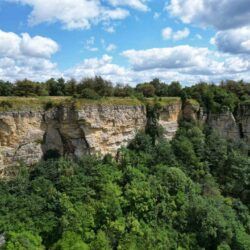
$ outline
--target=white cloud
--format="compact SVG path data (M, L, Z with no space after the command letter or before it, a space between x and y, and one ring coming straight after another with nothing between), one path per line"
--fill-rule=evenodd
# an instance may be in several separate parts
M112 57L111 57L107 55L103 55L101 59L95 58L85 59L83 62L70 69L69 69L65 72L65 76L68 77L73 77L77 79L81 79L87 77L93 77L97 75L101 75L103 77L108 80L111 80L115 82L125 82L127 81L127 77L126 70L125 68L112 63Z
M233 29L222 31L217 32L214 38L213 39L214 43L218 48L221 51L230 53L235 54L250 54L250 26L246 26L248 27L237 28L239 29Z
M91 27L91 25L96 24L107 21L114 20L120 20L125 18L129 15L129 11L125 9L104 6L100 0L60 0L52 0L48 1L42 0L5 0L8 1L15 2L23 4L28 5L32 8L31 14L29 16L29 23L32 25L36 25L45 22L49 23L58 22L62 23L63 27L70 30L75 29L87 29Z
M94 47L95 41L95 37L91 36L93 37L91 37L87 40L86 40L84 48L89 51L94 52L98 51L99 49L96 47Z
M154 19L156 20L160 18L161 14L162 13L156 12L155 12L153 16Z
M50 58L52 54L56 53L58 51L59 47L57 43L51 39L46 37L38 36L30 37L28 33L24 33L20 36L12 32L5 32L1 30L0 31L0 56L5 56L15 58L21 56L35 57L46 58Z
M167 27L163 29L162 32L162 36L164 40L166 40L171 39L173 31L172 29L173 28Z
M173 40L181 40L189 36L190 32L188 28L184 28L183 30L180 30L174 33L173 36Z
M44 81L52 77L59 77L62 75L61 74L57 68L57 65L46 59L38 58L22 58L14 59L16 60L6 57L2 58L0 58L0 79L13 81L26 78L37 81Z
M27 78L38 80L47 79L49 76L60 75L59 71L57 69L57 65L49 60L52 55L58 51L59 47L57 43L50 38L38 36L32 37L31 38L29 34L25 33L20 36L12 32L5 32L0 29L0 79L14 80L18 79Z
M124 56L128 58L134 69L139 71L141 70L145 70L157 68L166 68L164 69L184 68L185 67L196 66L205 62L203 62L204 57L208 54L208 49L204 48L196 48L186 45L182 46L163 48L156 48L145 50L128 50L122 53Z
M250 63L248 60L238 57L229 56L225 54L211 51L206 48L193 47L186 45L180 46L165 48L157 48L145 50L128 50L123 52L122 55L126 57L129 61L135 71L160 70L164 70L175 71L182 74L197 75L205 76L208 75L212 75L216 76L226 74L230 74L241 73L250 71Z
M112 26L104 26L104 28L103 28L106 32L110 33L114 33L115 32L115 28Z
M185 23L192 23L203 26L212 26L220 30L245 26L250 24L250 5L249 0L224 0L220 1L216 0L171 0L169 4L166 5L165 9L170 12L171 15L180 19Z
M149 54L146 57L142 58L143 51L135 51L133 55L133 60L140 60L145 62L148 58L154 61L154 67L145 67L138 70L122 67L116 64L112 63L113 58L107 55L104 55L100 58L94 58L86 59L81 63L66 71L64 76L68 78L73 77L77 79L81 79L85 77L93 77L96 75L100 75L105 79L110 80L115 83L121 83L134 85L138 83L148 81L156 77L161 79L166 82L178 80L185 84L192 84L201 81L211 81L218 82L223 79L233 79L238 80L243 78L247 80L250 80L249 74L250 66L249 62L237 57L226 57L225 55L218 53L214 54L206 49L202 48L198 48L198 52L192 55L197 48L187 48L179 46L180 48L176 47L173 49L182 51L189 50L190 57L194 56L195 58L191 59L186 63L183 61L178 62L172 67L173 59L168 56L167 60L170 62L165 62L165 66L161 65L162 61L154 57L155 54L150 51L144 51ZM155 52L163 53L166 57L166 52L159 49ZM124 56L128 55L128 52L123 52ZM184 60L188 57L184 54L183 58ZM134 66L133 61L131 61L132 66ZM198 56L199 52L202 56ZM177 58L181 59L181 55Z
M188 28L183 28L185 29L174 32L171 27L167 27L162 30L162 36L164 40L167 40L172 39L176 41L179 40L181 40L189 36L190 32Z
M128 6L135 9L142 11L148 11L149 9L145 3L148 1L146 0L108 0L109 3L114 6Z
M23 33L22 36L20 45L20 49L22 53L28 56L35 57L41 57L50 58L52 54L56 53L58 51L59 47L57 43L51 39L45 37L37 36L36 36L32 38L27 33Z
M117 46L114 44L110 44L106 47L106 51L109 52L116 50Z

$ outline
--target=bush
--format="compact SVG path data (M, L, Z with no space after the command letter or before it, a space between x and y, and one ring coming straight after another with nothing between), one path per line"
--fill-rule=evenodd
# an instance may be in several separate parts
M96 100L100 99L100 97L94 90L89 88L86 88L82 90L80 97L83 98Z
M47 111L53 108L54 106L53 102L49 101L45 103L44 106L44 110Z
M8 101L1 101L0 103L0 107L6 109L11 108L14 106Z

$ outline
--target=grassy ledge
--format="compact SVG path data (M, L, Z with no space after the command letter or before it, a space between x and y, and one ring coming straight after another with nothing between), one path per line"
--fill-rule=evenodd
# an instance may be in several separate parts
M104 105L108 106L115 105L134 106L141 105L152 104L157 101L159 103L163 106L165 105L176 104L180 103L180 98L176 97L165 97L154 99L156 98L148 98L142 101L136 98L120 98L112 97L102 98L98 100L84 99L77 99L70 97L0 97L0 112L13 111L24 111L28 110L35 111L44 110L47 105L54 107L60 105L65 105L65 106L69 105L73 102L78 109L85 106L94 105Z

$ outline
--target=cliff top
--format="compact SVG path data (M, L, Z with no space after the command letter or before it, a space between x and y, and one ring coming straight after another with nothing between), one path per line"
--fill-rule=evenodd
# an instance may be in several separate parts
M122 98L112 97L102 98L98 100L84 99L77 99L70 97L51 97L45 96L47 97L0 97L0 112L11 111L39 110L45 110L54 107L58 105L66 105L74 101L77 107L81 108L79 107L90 105L123 105L130 106L141 105L145 105L145 102L146 101L141 101L136 98ZM180 98L176 97L163 97L161 98L157 98L157 100L162 106L166 105L178 103L180 102ZM153 98L147 98L146 103L153 103L155 99Z

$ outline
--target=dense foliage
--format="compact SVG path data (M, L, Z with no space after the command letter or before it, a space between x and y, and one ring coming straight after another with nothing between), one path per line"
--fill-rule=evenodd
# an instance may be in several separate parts
M27 249L78 250L121 249L119 250L162 249L230 249L245 250L250 249L250 161L247 153L247 149L243 142L235 143L227 141L219 137L216 133L193 122L188 123L183 121L177 134L172 143L162 139L156 125L153 121L153 130L149 130L147 134L139 133L127 148L121 149L115 159L108 155L102 159L96 156L88 156L76 161L65 158L55 159L49 159L38 164L30 172L24 165L15 179L0 182L0 233L5 235L6 243L3 249L12 250ZM155 117L151 115L155 122Z
M119 84L115 86L109 81L104 80L102 77L96 77L94 78L87 78L78 82L73 79L66 81L62 78L58 79L51 79L42 83L29 81L27 79L13 83L2 81L0 81L0 96L72 96L80 98L97 99L104 97L109 97L113 96L118 97L129 97L133 96L138 98L160 96L158 97L171 96L181 97L183 100L192 98L195 99L207 110L214 112L220 112L228 108L233 111L237 108L239 103L245 102L249 102L250 98L250 84L242 81L228 81L222 82L218 85L205 83L201 83L188 87L183 88L179 82L173 82L169 84L162 82L158 79L154 79L149 82L139 84L134 88L128 85L121 85ZM0 103L0 106L6 104Z

